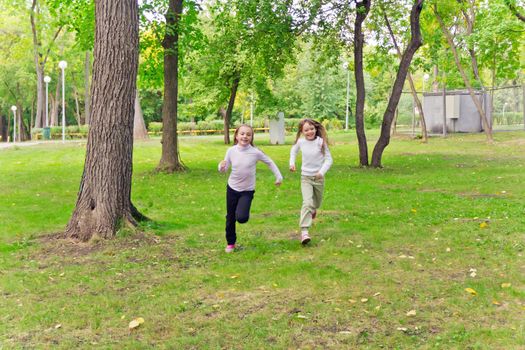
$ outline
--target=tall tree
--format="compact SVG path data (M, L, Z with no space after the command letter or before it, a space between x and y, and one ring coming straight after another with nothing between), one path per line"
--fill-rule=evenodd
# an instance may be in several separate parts
M363 71L363 57L364 35L362 31L362 25L370 10L371 0L364 0L357 4L356 7L357 14L356 14L354 30L354 58L356 94L356 106L355 110L356 128L356 133L358 141L359 151L359 161L361 166L369 166L368 155L368 150L364 125L365 86Z
M95 38L94 59L92 93L91 97L92 117L88 138L85 164L75 209L65 231L67 237L85 241L94 237L109 238L113 237L121 225L136 225L137 221L144 218L131 203L131 189L132 167L134 100L135 96L138 59L138 0L95 0Z
M169 0L169 4L167 12L165 16L166 20L166 29L162 45L164 49L164 102L162 114L163 123L162 144L162 155L156 170L170 173L176 171L180 171L185 169L180 157L178 144L177 127L179 68L179 26L183 5L183 0Z
M293 27L291 11L292 2L272 0L263 1L253 0L237 0L228 2L216 1L212 2L209 8L211 19L204 23L208 26L207 37L207 44L204 50L195 58L193 66L201 77L199 83L194 85L194 90L200 94L207 96L213 95L215 108L223 117L224 139L225 144L230 143L229 130L237 94L242 89L249 91L254 91L258 94L268 91L269 81L281 76L285 65L293 60L294 47L296 37Z
M407 77L413 98L414 101L417 107L418 113L420 118L420 122L422 135L422 142L426 143L428 141L428 137L427 133L425 120L424 113L421 102L417 95L414 82L412 76L410 72L408 72ZM397 40L392 28L386 12L384 7L382 7L383 16L389 33L393 44L399 58L400 60L402 57L402 53L397 43Z
M438 10L437 4L434 4L433 9L435 15L440 25L442 31L450 48L452 51L457 68L459 71L466 87L479 114L483 128L487 138L488 143L493 141L492 132L492 127L489 123L484 110L482 106L479 98L475 94L471 82L464 69L460 59L460 55L457 47L453 40L452 36L444 22Z
M382 156L384 149L388 146L390 139L391 124L402 92L403 87L412 59L418 48L422 45L422 41L420 27L420 16L423 6L424 0L416 0L412 8L410 16L411 38L401 58L397 74L383 119L380 136L373 150L371 166L376 167L381 167Z
M37 21L39 16L39 4L38 0L32 0L32 3L30 13L31 26L33 38L33 50L37 80L37 105L35 123L35 127L39 128L43 126L44 117L45 115L44 111L45 107L45 89L43 80L44 76L45 66L49 56L50 51L59 34L63 27L62 25L59 25L47 46L47 50L43 49L42 41Z

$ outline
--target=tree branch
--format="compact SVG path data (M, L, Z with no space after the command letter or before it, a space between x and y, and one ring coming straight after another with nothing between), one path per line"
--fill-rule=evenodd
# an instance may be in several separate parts
M520 13L514 4L512 4L510 0L505 0L505 3L510 10L517 18L523 22L525 22L525 16Z

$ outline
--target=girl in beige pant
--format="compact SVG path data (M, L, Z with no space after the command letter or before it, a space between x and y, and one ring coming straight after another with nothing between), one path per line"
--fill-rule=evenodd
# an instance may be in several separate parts
M333 161L328 147L327 134L323 125L311 119L302 119L299 125L295 143L290 152L290 171L296 171L295 160L298 152L301 151L302 155L301 178L301 189L303 200L300 219L301 235L301 240L302 244L307 244L311 239L309 235L309 229L320 205L323 198L324 182L324 178ZM302 134L305 138L300 138Z

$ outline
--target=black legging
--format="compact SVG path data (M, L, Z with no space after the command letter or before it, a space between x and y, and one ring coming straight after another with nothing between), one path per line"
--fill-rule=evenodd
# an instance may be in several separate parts
M243 192L235 191L227 185L227 204L226 227L226 236L227 244L232 245L236 243L236 222L245 223L249 220L250 209L255 191L241 191Z

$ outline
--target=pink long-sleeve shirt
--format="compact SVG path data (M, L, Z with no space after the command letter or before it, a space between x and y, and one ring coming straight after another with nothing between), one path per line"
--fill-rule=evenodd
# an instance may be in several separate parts
M228 181L229 186L236 191L251 191L255 189L256 169L256 162L261 161L268 166L275 176L277 182L281 182L283 178L275 163L263 152L257 148L250 145L243 147L239 145L235 145L227 150L224 160L226 164L224 171L225 173L231 165L232 169ZM219 171L221 171L220 164L219 165Z

